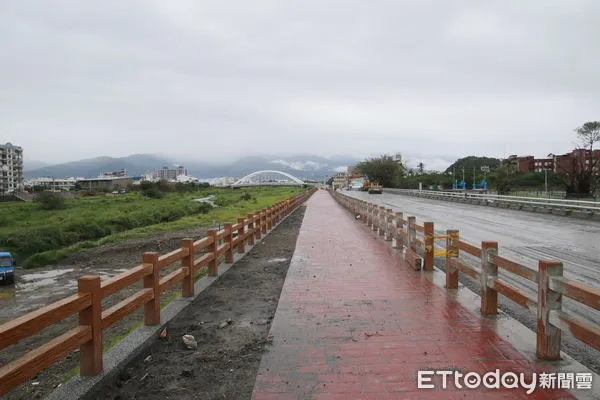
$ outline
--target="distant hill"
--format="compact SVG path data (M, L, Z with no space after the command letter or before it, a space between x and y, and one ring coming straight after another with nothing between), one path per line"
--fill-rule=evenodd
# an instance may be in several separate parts
M475 168L476 174L480 172L482 166L486 166L490 167L490 170L494 170L500 165L501 161L500 159L485 157L470 156L461 158L456 161L447 168L445 172L448 173L454 171L457 175L461 172L463 167L464 167L466 174L472 174L473 168Z
M25 158L23 164L24 162L23 168L25 172L31 171L45 167L51 164L42 161L32 160Z
M102 172L126 169L130 176L136 176L168 166L182 164L187 168L190 175L200 178L229 177L240 177L259 170L279 170L301 178L314 179L321 179L326 178L334 174L338 168L354 164L359 161L357 158L338 156L333 160L327 158L311 155L301 155L280 157L275 155L247 156L226 165L217 165L199 162L183 162L173 157L148 154L138 154L119 158L105 156L48 166L25 172L26 178L45 177L82 177L91 178L96 177Z
M162 167L164 165L169 165L173 163L170 160L162 159L152 155L138 154L120 158L117 158L105 156L81 160L60 164L48 166L26 172L25 176L29 178L40 177L79 177L92 178L97 177L101 172L116 171L122 169L126 169L129 175L134 176L143 174L150 170Z

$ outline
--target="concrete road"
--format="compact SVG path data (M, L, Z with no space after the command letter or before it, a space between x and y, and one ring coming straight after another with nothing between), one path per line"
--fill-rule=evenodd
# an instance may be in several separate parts
M511 260L536 269L539 259L559 260L564 263L564 276L600 289L600 222L512 210L412 197L388 193L379 195L356 191L345 191L344 194L382 205L395 211L403 211L405 216L416 216L419 224L428 221L434 221L436 233L441 234L447 229L458 229L462 240L480 246L481 241L497 241L499 245L499 254ZM565 297L562 308L574 316L600 323L600 312L599 312ZM536 284L500 269L499 274L501 278L512 284L533 294L537 292ZM510 314L527 325L531 325L532 320L529 312L515 305L509 304ZM478 286L464 283L473 290L479 291ZM444 246L443 241L436 241L436 247ZM590 352L582 348L575 352Z

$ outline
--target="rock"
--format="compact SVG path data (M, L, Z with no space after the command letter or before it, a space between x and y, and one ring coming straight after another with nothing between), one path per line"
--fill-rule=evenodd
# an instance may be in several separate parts
M152 355L148 355L144 360L145 363L149 363L152 362Z
M230 324L226 321L224 321L220 323L219 328L221 329L226 327Z
M36 386L40 384L40 382L35 381L37 382L32 382L30 383L34 386Z
M187 334L182 337L183 342L185 345L187 349L197 349L198 346L194 336Z
M189 369L184 369L180 374L181 376L186 377L193 377L194 375L194 371Z
M167 339L168 335L166 326L161 332L159 336L159 338L165 340L163 339Z
M263 319L258 321L257 320L256 325L265 325L269 323L270 322L266 319Z

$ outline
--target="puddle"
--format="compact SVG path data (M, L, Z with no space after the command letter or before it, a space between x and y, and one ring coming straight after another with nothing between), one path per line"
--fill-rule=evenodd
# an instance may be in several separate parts
M210 195L210 196L202 198L194 199L192 200L198 202L207 203L211 205L213 207L217 207L217 206L211 199L215 197L214 195Z
M286 262L290 259L286 258L272 258L274 259L270 259L266 262L271 263L275 263Z
M71 268L72 269L62 269L50 270L37 273L20 274L20 278L26 281L53 279L57 277L73 271L75 270Z

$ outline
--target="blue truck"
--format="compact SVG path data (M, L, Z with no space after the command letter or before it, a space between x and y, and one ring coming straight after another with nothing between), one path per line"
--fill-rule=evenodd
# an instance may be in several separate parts
M0 283L7 283L11 284L14 283L14 271L16 264L15 260L11 253L7 252L0 252Z

